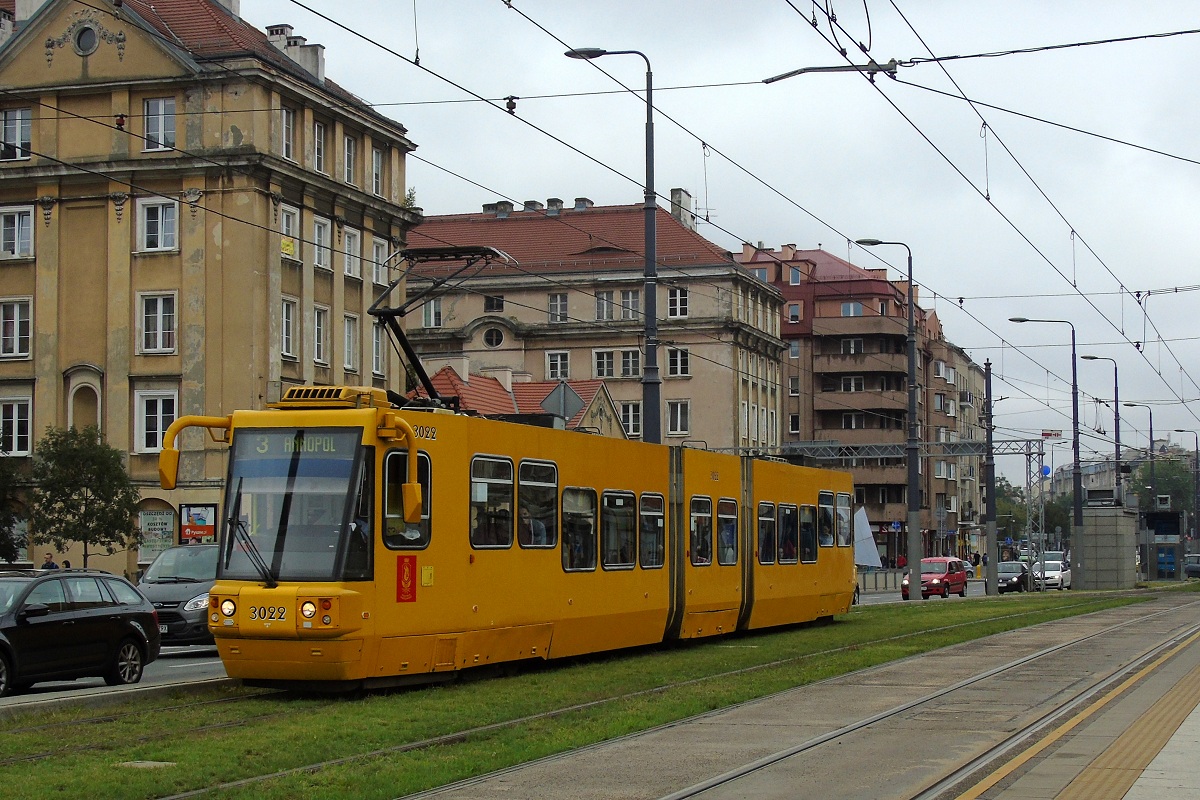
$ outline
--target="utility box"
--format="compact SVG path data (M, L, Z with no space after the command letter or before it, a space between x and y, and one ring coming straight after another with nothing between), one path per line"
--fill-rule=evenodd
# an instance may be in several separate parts
M1133 589L1137 581L1137 527L1138 519L1135 507L1111 506L1090 506L1084 508L1084 526L1082 531L1072 531L1071 552L1072 586L1082 589Z
M1142 553L1143 569L1150 580L1171 580L1183 578L1182 569L1184 549L1184 532L1186 528L1185 511L1148 511L1145 516L1145 526L1142 532Z

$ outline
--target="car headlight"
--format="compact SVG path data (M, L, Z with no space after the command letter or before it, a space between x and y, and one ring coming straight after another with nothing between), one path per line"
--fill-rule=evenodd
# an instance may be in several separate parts
M208 592L198 595L189 600L184 604L183 609L186 612L196 611L206 608L208 605Z
M941 582L939 578L933 578L931 581L932 584L937 584Z

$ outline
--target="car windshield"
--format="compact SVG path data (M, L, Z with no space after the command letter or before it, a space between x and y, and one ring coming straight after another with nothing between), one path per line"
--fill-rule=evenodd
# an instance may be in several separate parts
M947 562L923 560L921 563L921 570L922 574L943 574L949 572L949 567Z
M1061 562L1057 561L1046 561L1044 567L1046 572L1059 572L1062 570L1062 566Z
M0 579L0 614L4 613L10 610L14 603L16 598L28 583L28 580L15 578Z
M143 581L148 583L202 582L214 580L217 566L218 548L214 546L182 546L171 548L160 554L146 571Z
M1021 564L1012 562L1003 562L998 565L999 573L1017 573L1021 572Z

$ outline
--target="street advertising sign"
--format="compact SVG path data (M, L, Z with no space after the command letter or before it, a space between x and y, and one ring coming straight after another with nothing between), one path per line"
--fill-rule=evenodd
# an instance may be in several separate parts
M215 504L180 505L181 523L181 531L180 544L216 543L216 530L217 508Z

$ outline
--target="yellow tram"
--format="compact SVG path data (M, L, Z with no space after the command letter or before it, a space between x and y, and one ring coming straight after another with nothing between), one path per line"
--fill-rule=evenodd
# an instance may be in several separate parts
M669 447L405 406L402 399L375 388L299 386L263 411L237 411L225 417L182 417L167 429L160 464L161 485L173 489L178 471L177 435L188 427L204 427L230 446L218 580L210 594L209 625L229 676L260 684L369 686L399 683L488 664L560 657L813 620L848 611L856 584L851 517L852 481L848 474L689 448Z

